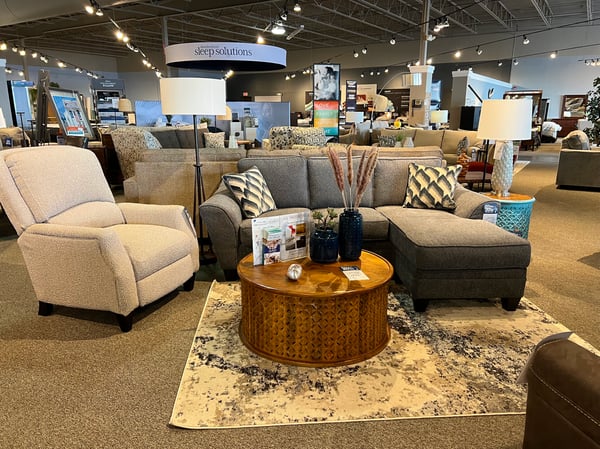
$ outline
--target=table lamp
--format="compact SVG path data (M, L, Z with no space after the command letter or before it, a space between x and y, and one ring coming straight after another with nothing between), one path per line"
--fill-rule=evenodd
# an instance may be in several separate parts
M483 100L479 123L478 138L487 140L484 164L487 163L487 149L489 145L489 140L495 140L494 163L491 182L492 189L497 196L506 197L510 195L509 190L512 183L513 173L513 140L531 139L532 117L532 99L499 99ZM484 165L482 185L485 181L486 166Z
M226 90L225 81L221 79L201 78L185 78L160 78L160 87L161 105L163 114L176 115L192 115L193 121L195 152L195 176L194 199L192 216L200 236L200 246L201 258L205 258L202 243L202 222L198 210L199 205L205 200L205 193L202 178L198 136L197 115L224 115L226 111Z
M127 118L127 123L129 123L129 117L130 119L129 113L132 113L134 110L132 104L132 102L128 99L124 97L123 97L118 100L118 111L124 113Z
M448 110L432 110L430 114L430 122L434 124L434 129L438 129L440 124L443 123L447 123L448 121Z

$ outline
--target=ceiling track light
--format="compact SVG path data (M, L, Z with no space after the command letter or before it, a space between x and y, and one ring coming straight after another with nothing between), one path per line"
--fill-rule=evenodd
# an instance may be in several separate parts
M363 47L361 51L363 55L364 54L367 54L367 47L365 47L367 46Z
M298 13L301 12L302 9L299 3L297 2L296 2L293 8L294 12Z
M500 60L499 59L497 63L498 67L499 67L503 65L503 62Z
M287 36L286 35L286 40L290 40L292 39L298 34L304 30L304 25L300 25L298 28L293 31Z
M288 14L287 10L284 9L279 16L281 20L286 21L287 21L288 15Z
M513 65L515 65L515 66L519 64L519 63L518 59L514 58L513 61Z
M454 52L454 57L456 58L460 58L462 54L461 50L456 50L455 54Z
M85 6L84 8L87 13L91 15L102 16L104 15L102 10L100 6L97 2L96 0L90 0L90 4Z
M477 55L481 55L483 52L483 50L479 47L481 46L477 46L476 51Z
M359 54L356 50L354 50L353 55L354 58L358 58Z
M276 20L271 28L271 33L275 35L281 35L285 34L285 29L281 20Z
M396 44L396 40L395 37L391 37L389 41L389 42L391 45L395 45Z
M6 51L8 47L7 43L3 41L0 44L0 51Z
M264 44L265 42L265 40L262 35L258 35L257 40L257 44Z
M526 35L523 35L523 45L527 45L531 42L530 41Z
M430 42L434 41L437 37L437 36L430 34L428 34L426 38L426 40Z
M366 77L365 76L364 72L361 72L360 77L362 78Z
M23 48L22 47L19 51L19 55L21 56L25 56L26 54L26 50Z
M557 57L558 53L558 51L554 51L550 54L550 58L553 59L555 59Z
M17 46L13 45L11 49L12 51L12 52L16 53L20 50L19 49Z

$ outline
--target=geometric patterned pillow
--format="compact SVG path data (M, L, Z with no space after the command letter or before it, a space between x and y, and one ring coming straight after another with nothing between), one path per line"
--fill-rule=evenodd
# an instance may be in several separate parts
M327 139L324 128L306 127L308 128L293 128L291 141L292 145L302 145L323 146L327 144Z
M240 205L243 215L247 218L256 218L265 212L276 209L276 206L271 193L258 167L254 166L243 173L223 175L223 180Z
M404 207L409 207L425 209L432 209L453 210L457 207L454 199L454 195L457 182L457 178L462 168L460 165L445 167L435 167L419 165L414 163L410 163L407 191Z
M379 138L379 143L380 147L395 147L397 140L396 142L396 137L391 135L380 135Z

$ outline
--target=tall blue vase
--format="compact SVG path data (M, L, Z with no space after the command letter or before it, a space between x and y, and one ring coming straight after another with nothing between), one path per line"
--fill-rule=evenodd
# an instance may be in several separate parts
M357 260L361 257L363 234L363 217L357 209L346 209L339 215L339 254L341 259L349 261Z

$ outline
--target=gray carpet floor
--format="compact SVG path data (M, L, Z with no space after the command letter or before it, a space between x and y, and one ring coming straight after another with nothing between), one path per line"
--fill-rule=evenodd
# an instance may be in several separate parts
M52 317L39 317L32 287L14 237L3 237L0 242L0 448L96 448L113 447L142 448L374 448L505 449L521 447L524 425L524 415L416 419L354 423L320 424L207 431L194 431L171 428L167 425L183 369L211 278L223 276L215 266L204 267L193 292L178 291L136 315L133 330L126 334L121 333L110 314L57 307ZM600 240L599 236L600 192L558 189L554 185L559 146L546 144L534 152L522 152L518 159L532 161L515 178L511 191L536 196L529 234L533 252L526 291L528 298L593 344L600 348L598 301L600 288Z

